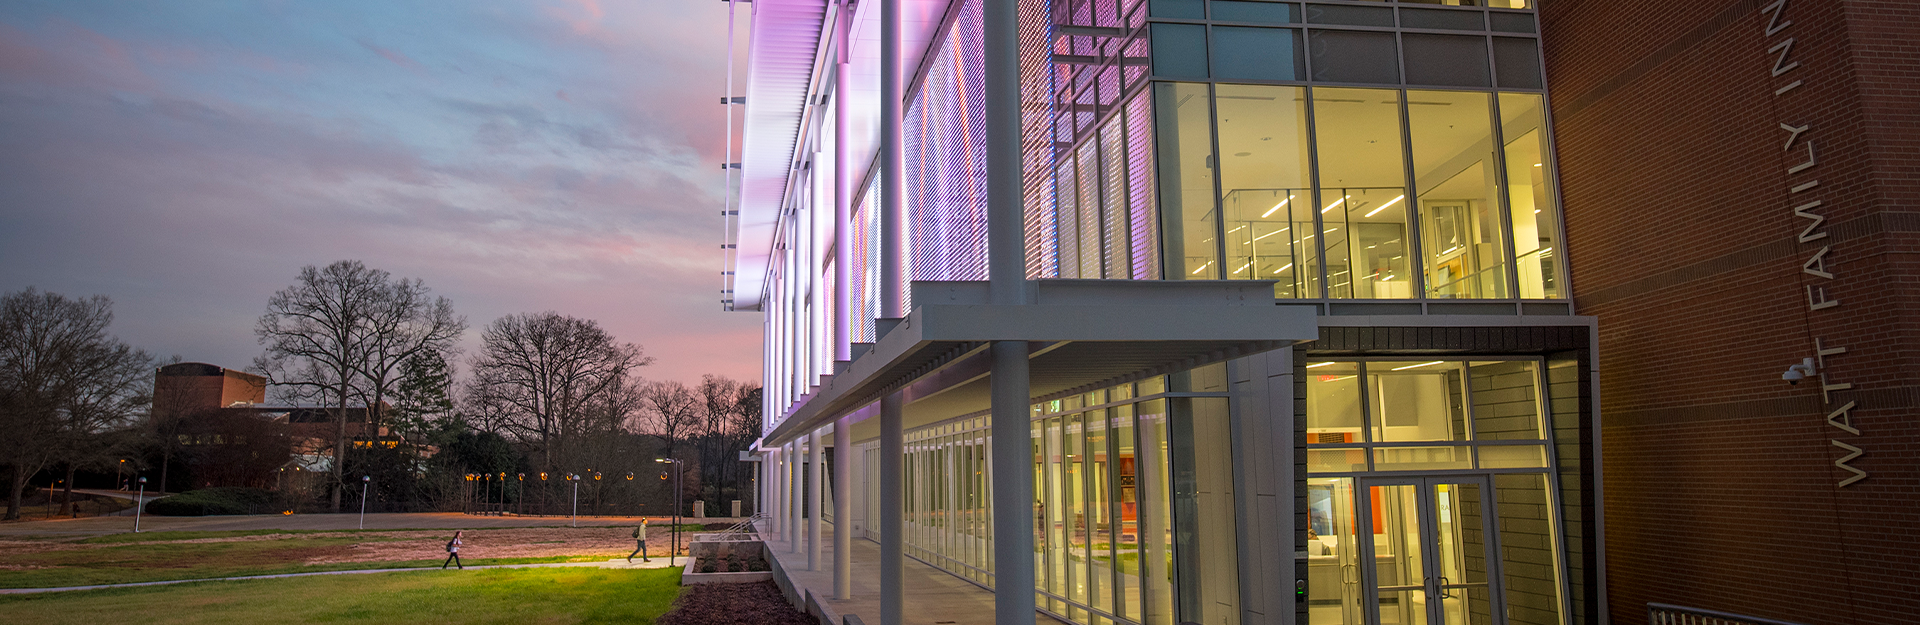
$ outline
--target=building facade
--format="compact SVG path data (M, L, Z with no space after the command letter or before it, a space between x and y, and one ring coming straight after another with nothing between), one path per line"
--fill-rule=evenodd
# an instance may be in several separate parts
M1582 313L1600 318L1603 385L1609 591L1616 618L1638 617L1657 603L1799 623L1907 623L1920 621L1920 502L1914 450L1920 439L1920 328L1914 276L1920 275L1919 151L1920 101L1912 87L1920 77L1920 3L1894 1L1722 0L1664 7L1657 15L1616 3L1549 2L1539 11L1566 198L1571 263L1580 269L1572 292ZM1781 379L1793 364L1799 383Z
M768 530L820 552L818 519L832 509L836 542L864 538L994 591L1000 604L1084 624L1397 623L1605 623L1596 319L1575 313L1538 16L1529 3L1181 0L758 0L750 5L745 95L724 100L740 110L739 202L729 207L725 307L766 316L766 435L758 444ZM846 559L814 558L845 578Z

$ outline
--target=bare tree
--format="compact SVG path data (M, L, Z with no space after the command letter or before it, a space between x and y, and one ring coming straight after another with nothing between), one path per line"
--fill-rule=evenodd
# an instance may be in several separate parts
M387 272L367 267L359 261L339 261L325 267L304 266L293 285L273 295L254 332L267 352L255 360L254 369L268 377L283 397L297 401L329 401L336 426L330 503L337 513L341 508L344 481L349 397L359 397L365 404L369 431L380 399L391 394L406 357L428 350L448 350L465 328L465 320L454 316L446 298L430 299L421 280L393 279Z
M568 448L582 436L622 422L632 403L625 396L637 381L635 370L652 362L637 345L618 342L595 322L548 312L512 315L495 320L483 331L481 350L470 363L473 373L465 388L470 413L485 429L507 432L540 448L545 469L554 469L569 458Z
M0 297L0 433L0 461L13 470L6 519L17 519L27 478L53 462L73 461L110 425L130 420L148 398L142 384L152 359L143 351L133 349L106 334L113 317L111 301L103 296L75 299L30 289Z
M644 423L644 432L660 437L666 445L667 455L672 456L676 453L679 442L695 433L703 421L704 406L699 395L686 385L676 381L656 381L648 384L639 391Z

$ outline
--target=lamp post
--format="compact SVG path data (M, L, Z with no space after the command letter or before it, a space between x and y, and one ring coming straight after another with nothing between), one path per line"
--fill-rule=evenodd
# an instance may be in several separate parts
M673 465L674 471L674 500L672 505L673 515L673 525L671 530L672 544L669 556L670 567L674 565L674 561L678 551L678 534L680 521L681 489L682 480L680 476L682 461L670 458L658 458L655 462Z
M525 504L524 485L526 473L517 473L516 488L517 502L519 505L519 512L517 516L525 517Z
M136 524L134 530L135 534L139 532L141 516L142 510L144 506L144 487L147 482L147 478L143 476L138 478L139 488L139 494L136 498Z
M577 474L570 474L567 479L573 483L571 518L570 527L577 527L578 497L578 490L581 477Z
M362 503L359 521L359 529L364 530L364 519L366 508L368 487L370 484L370 476L363 475Z

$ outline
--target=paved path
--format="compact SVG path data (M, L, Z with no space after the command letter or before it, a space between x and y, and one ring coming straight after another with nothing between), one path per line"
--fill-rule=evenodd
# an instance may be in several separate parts
M818 570L807 570L807 556L792 543L765 532L768 522L756 522L778 569L775 576L787 580L784 586L798 595L802 602L816 606L823 622L841 623L844 615L857 614L864 623L880 623L880 549L877 543L862 538L852 541L851 600L834 599L833 524L825 522L822 529L822 561ZM903 577L905 604L903 608L903 622L961 625L993 625L995 616L994 592L912 558L905 558ZM1042 625L1067 625L1062 621L1042 612L1035 615L1035 622Z
M176 580L66 587L0 589L0 594L28 594L166 585L202 582L272 579L316 576L387 573L442 570L435 567L351 570L248 576ZM668 568L667 559L663 558L647 562L627 562L623 559L609 560L605 562L578 562L475 566L467 570L568 567L594 567L612 569L645 569ZM688 559L679 558L680 565L684 566Z
M191 517L170 517L146 515L140 521L142 531L222 531L276 529L291 530L352 530L360 528L360 517L356 514L300 514L296 515L247 515ZM459 513L370 513L365 516L365 529L478 529L524 527L565 527L575 522L565 516L478 516ZM0 536L35 535L61 535L84 536L113 534L132 531L132 518L105 516L74 519L60 519L0 524ZM641 517L579 517L576 525L583 527L637 525ZM734 523L737 519L717 518L694 519L683 517L683 523ZM650 523L663 526L670 521L670 517L648 516Z

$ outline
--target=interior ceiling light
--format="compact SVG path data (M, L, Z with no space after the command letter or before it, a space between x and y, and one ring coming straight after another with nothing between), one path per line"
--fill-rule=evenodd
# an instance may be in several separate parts
M1404 194L1403 194L1367 213L1363 217L1369 218L1383 210L1404 199Z
M1274 212L1287 205L1290 200L1293 199L1293 195L1290 194L1287 199L1281 200L1283 201L1277 204L1261 215L1261 218L1266 218Z
M1309 369L1314 368L1328 366L1338 364L1334 362L1322 362L1320 363L1310 364L1305 367Z
M1344 197L1337 199L1322 210L1321 213L1324 214L1343 203L1347 199Z
M1445 361L1434 361L1432 362L1420 363L1401 367L1393 368L1392 371L1397 371L1423 367L1445 363Z

